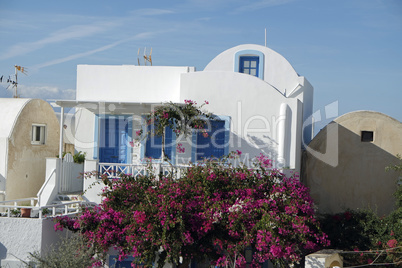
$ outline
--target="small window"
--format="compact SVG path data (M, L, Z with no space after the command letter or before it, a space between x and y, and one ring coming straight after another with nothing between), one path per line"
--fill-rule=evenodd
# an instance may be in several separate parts
M32 124L32 129L31 144L41 145L45 144L46 128L46 126L44 125L34 124L33 126Z
M248 50L243 50L237 51L234 55L234 72L246 73L257 77L264 80L264 74L265 56L263 52L256 50L252 50L246 49Z
M259 71L258 69L259 65L259 57L257 56L242 56L240 57L239 72L249 74L258 77Z
M361 141L364 142L372 142L373 140L374 134L373 136L373 131L361 131Z

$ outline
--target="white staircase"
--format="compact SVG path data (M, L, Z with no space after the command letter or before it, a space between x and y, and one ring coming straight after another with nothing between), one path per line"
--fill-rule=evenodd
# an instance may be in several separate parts
M51 204L53 205L57 205L66 204L67 206L67 212L70 213L76 212L80 207L80 203L76 203L70 204L68 203L80 201L84 203L84 200L80 194L58 194L55 199ZM66 210L65 206L60 206L56 208L56 213L59 214L59 213L64 214Z

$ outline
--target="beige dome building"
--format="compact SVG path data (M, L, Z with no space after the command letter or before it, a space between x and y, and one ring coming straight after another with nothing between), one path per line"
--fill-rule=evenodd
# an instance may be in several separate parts
M0 201L31 197L36 197L38 192L45 180L46 162L46 157L54 157L58 154L59 134L59 123L55 114L51 106L45 101L38 99L8 98L0 99L0 117L2 120L0 127Z
M311 190L311 195L317 205L320 213L335 213L350 209L358 209L371 208L379 215L389 214L394 208L395 201L393 194L397 188L397 183L401 183L400 174L394 171L385 172L385 167L398 162L397 154L402 154L402 123L384 114L370 111L357 111L340 116L320 131L310 143L304 155L303 180Z

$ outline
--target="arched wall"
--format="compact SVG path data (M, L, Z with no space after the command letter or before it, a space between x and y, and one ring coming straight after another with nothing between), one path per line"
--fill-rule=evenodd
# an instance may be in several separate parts
M399 163L396 155L402 153L402 123L382 113L367 111L359 111L346 114L336 119L317 134L310 144L304 159L305 167L303 178L310 190L313 199L318 206L319 212L328 213L337 213L349 209L371 208L380 215L388 214L393 210L395 203L393 195L397 188L398 173L393 171L386 172L384 167ZM365 142L361 140L361 131L372 131L374 135L373 142ZM314 156L314 152L330 155L333 150L328 148L333 148L339 150L329 159ZM331 163L338 163L334 167Z
M32 99L24 106L19 115L12 130L8 143L8 155L6 183L6 200L30 197L35 197L45 180L46 162L46 157L54 157L58 154L59 134L59 123L55 114L52 108L47 102L37 99ZM46 143L43 145L37 145L31 144L32 124L41 124L46 125Z
M205 72L216 71L233 72L236 65L236 56L239 52L243 51L247 52L256 51L258 55L263 55L264 65L264 69L263 80L271 85L283 94L291 91L296 88L299 83L299 77L297 73L288 61L280 54L267 47L251 44L246 44L244 45L240 45L229 49L221 53L212 60L204 69ZM252 53L256 55L256 52Z

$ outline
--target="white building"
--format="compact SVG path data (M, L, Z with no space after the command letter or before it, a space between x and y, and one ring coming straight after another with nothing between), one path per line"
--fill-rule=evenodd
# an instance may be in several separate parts
M149 114L154 108L167 102L181 104L190 99L200 104L209 101L205 108L217 116L211 124L208 138L204 138L200 133L194 133L187 139L173 135L171 131L166 131L166 150L170 159L177 165L198 161L210 157L219 157L235 150L242 151L241 160L246 162L261 153L271 156L278 168L287 168L300 171L302 139L307 143L311 140L311 123L308 119L312 115L313 95L313 88L305 78L298 75L286 59L269 48L256 45L242 45L227 50L220 54L208 64L204 71L196 72L194 67L79 65L77 69L77 85L76 100L67 101L61 100L56 102L62 109L60 123L64 135L56 135L61 138L55 145L51 154L60 153L63 149L63 137L74 143L75 149L86 153L85 171L97 170L111 177L116 176L115 170L127 173L141 172L145 169L142 161L148 157L159 159L162 153L156 136L144 141L133 147L129 143L136 138L136 131L147 128L143 116ZM65 209L65 215L69 213L67 203L56 205L52 202L58 194L68 192L76 189L69 180L76 180L76 176L65 177L67 162L61 159L48 159L46 168L37 166L31 170L40 170L44 173L38 186L43 185L37 197L36 209L42 214L44 208L53 209L53 215L62 204ZM47 219L27 219L18 223L19 218L11 219L0 220L0 225L8 226L7 232L14 233L18 226L27 226L26 233L37 230L36 235L41 237L35 245L40 250L56 238L56 234L50 228ZM20 241L4 238L0 245L0 264L18 268L19 262L16 257L26 260L28 253L34 248L25 246ZM87 201L100 202L101 185L94 185L83 195ZM19 131L21 135L37 137L41 143L41 134L35 136L33 124L51 124L33 120L27 123L28 129ZM17 118L17 114L24 112L25 101L16 108L1 112L8 113L13 110L15 115L5 114L2 118ZM84 180L84 191L98 178ZM182 143L186 150L183 154L176 151L177 143ZM6 143L10 151L12 141L5 141L0 137L1 146ZM0 190L4 189L4 175L0 179ZM52 110L52 127L57 120ZM51 135L48 131L45 138L50 142ZM32 225L25 225L26 220L32 220ZM7 132L0 127L0 134ZM31 196L36 197L37 189ZM75 116L65 116L68 112ZM6 156L0 155L0 161ZM158 166L163 169L163 162ZM12 129L9 123L8 132ZM71 127L74 120L75 128Z
M275 162L276 167L293 169L299 172L302 144L302 133L307 144L311 139L311 123L308 119L312 113L313 97L313 89L309 82L297 73L285 58L267 47L256 45L241 45L227 50L220 54L208 64L204 71L197 72L194 67L136 66L79 65L77 69L77 92L75 101L56 101L63 108L75 107L75 149L87 153L87 158L96 160L100 163L111 163L130 164L139 163L146 157L158 158L161 149L150 148L150 141L144 141L133 149L128 143L136 138L135 132L144 127L143 115L151 112L154 107L166 102L181 103L190 99L200 104L208 101L207 110L219 117L210 134L210 140L206 149L200 149L200 135L194 134L191 138L181 139L167 132L168 138L174 141L169 145L169 157L177 164L200 161L203 157L219 157L233 150L241 150L244 162L261 153L269 155ZM183 154L176 153L176 143L182 143L186 150Z

